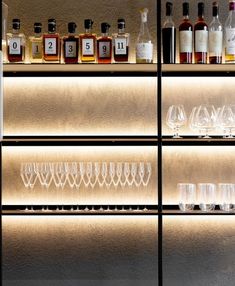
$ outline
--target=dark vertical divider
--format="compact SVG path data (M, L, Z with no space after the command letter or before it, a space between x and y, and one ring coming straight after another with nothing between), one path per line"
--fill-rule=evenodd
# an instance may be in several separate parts
M0 194L1 192L0 196L1 210L0 209L1 214L0 225L0 253L1 251L0 257L0 261L1 267L0 265L1 270L0 275L1 273L1 280L2 280L2 142L0 142ZM2 52L2 2L1 0L0 11L0 25L1 29L0 30L0 49ZM2 64L2 60L0 60L0 64L1 66L0 71L3 67ZM2 78L1 79L0 77L0 84L1 85L3 83ZM2 87L0 86L0 93L1 91L2 93ZM0 73L0 76L1 78L3 73ZM1 281L1 285L2 285L2 281ZM1 141L1 137L0 139ZM3 108L2 109L3 111Z

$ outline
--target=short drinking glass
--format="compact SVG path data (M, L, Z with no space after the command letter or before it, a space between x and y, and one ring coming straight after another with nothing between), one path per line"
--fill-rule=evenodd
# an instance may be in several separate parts
M196 198L196 186L195 184L185 183L179 183L177 186L177 187L179 194L179 207L181 211L191 211L194 209Z

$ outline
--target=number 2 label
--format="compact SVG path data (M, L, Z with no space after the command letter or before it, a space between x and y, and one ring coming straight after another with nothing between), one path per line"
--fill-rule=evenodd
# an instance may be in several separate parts
M46 38L45 41L45 53L51 55L56 55L57 53L57 43L56 38Z

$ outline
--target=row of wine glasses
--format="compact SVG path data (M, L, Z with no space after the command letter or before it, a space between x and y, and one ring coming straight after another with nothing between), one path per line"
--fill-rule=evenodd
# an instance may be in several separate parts
M173 138L180 138L179 133L180 128L184 126L188 123L191 130L199 133L199 138L204 134L203 138L210 138L209 132L214 131L217 129L222 131L224 135L223 138L233 138L233 133L235 130L235 104L233 105L224 105L216 109L213 105L202 105L193 107L193 108L188 119L183 105L171 105L168 110L166 120L167 124L170 128L174 130L174 134Z
M27 162L25 163L21 163L20 171L20 175L24 185L27 188L33 189L37 183L46 188L47 189L53 185L57 188L64 188L67 186L78 189L83 186L87 188L94 188L98 186L102 188L119 187L147 187L151 178L152 170L151 162L75 162Z
M202 211L211 211L215 209L217 203L222 211L230 211L235 210L235 184L231 183L222 183L218 184L218 188L214 183L198 183L198 198L199 206ZM179 194L179 207L181 211L192 211L195 205L197 197L196 185L191 183L178 183L177 187Z

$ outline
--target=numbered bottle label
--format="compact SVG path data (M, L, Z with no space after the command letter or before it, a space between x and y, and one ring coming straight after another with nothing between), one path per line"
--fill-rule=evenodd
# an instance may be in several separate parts
M213 53L221 55L223 50L223 32L221 31L210 31L209 34L209 49L210 53Z
M208 31L200 30L202 31L195 31L195 52L205 52L205 54L208 50Z
M49 55L57 55L57 39L55 38L46 38L45 41L45 53Z
M21 53L21 42L20 38L12 38L11 40L10 38L9 45L9 54L12 55L20 55Z
M92 39L83 39L82 42L82 55L87 56L93 56L94 54L94 40Z
M126 55L127 53L127 41L124 37L124 39L115 39L115 54L118 55Z
M110 43L108 42L99 42L99 58L110 58L111 56L111 52Z
M77 54L77 43L74 41L69 41L65 43L65 57L68 58L76 58Z
M152 61L153 57L153 44L151 43L139 43L138 45L137 43L136 50L136 58L139 59L148 60Z
M33 41L32 46L32 57L35 58L42 58L42 43L34 43Z
M226 35L225 40L226 50L226 54L235 54L235 28L226 28Z
M192 53L193 49L193 35L192 31L180 31L180 52L183 53Z

